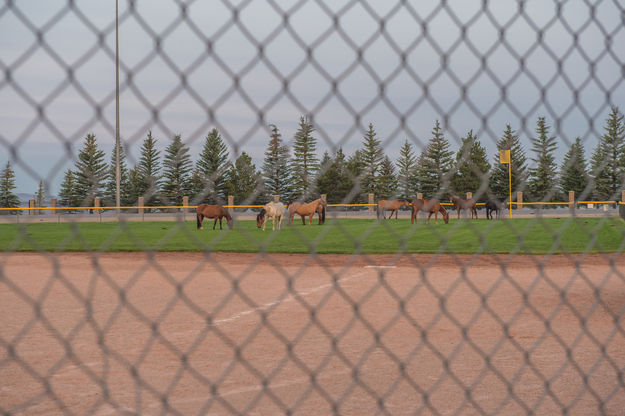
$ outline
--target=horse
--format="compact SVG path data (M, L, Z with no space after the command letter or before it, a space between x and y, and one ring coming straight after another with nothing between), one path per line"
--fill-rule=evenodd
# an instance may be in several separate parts
M226 218L228 227L232 229L233 225L233 221L230 215L225 208L220 205L199 204L196 209L197 229L203 229L202 224L203 218L214 218L214 222L213 229L214 230L216 226L217 220L219 220L220 226L220 231L222 228L222 218L225 217Z
M457 211L458 215L458 219L460 219L460 211L467 209L471 211L471 218L475 217L477 220L478 216L476 206L476 201L473 199L462 199L454 194L450 194L450 203L452 203Z
M289 220L289 224L293 224L295 213L301 216L303 225L306 225L305 221L305 217L308 216L309 218L309 225L311 225L314 214L317 213L319 216L319 225L321 225L325 222L326 210L327 203L320 199L305 204L300 202L291 201L287 206L290 222Z
M497 219L501 218L500 217L500 213L502 209L502 204L499 200L495 200L491 199L492 200L488 200L485 204L486 212L486 218L489 219L493 219L492 212L494 211Z
M411 202L411 207L412 211L411 216L411 224L418 222L417 217L418 212L420 211L429 213L426 223L428 223L433 213L435 216L435 223L437 224L438 215L439 211L442 214L445 224L447 224L449 220L449 214L447 211L440 203L437 199L424 200L422 199L416 199Z
M285 206L280 202L270 202L264 205L257 217L257 227L265 231L265 227L267 222L270 216L272 219L272 230L275 230L275 223L277 219L278 225L278 230L280 230L283 217L285 209Z
M386 219L384 211L392 211L388 219L391 219L394 212L397 220L398 210L403 206L410 207L410 202L406 200L380 200L377 205L377 215L378 221L381 214L385 220Z

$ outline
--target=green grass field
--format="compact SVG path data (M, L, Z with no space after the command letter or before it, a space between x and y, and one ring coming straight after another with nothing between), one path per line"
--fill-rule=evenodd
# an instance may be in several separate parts
M205 223L205 230L196 230L195 221L179 222L75 223L60 223L6 224L0 225L0 251L45 251L52 252L75 251L139 251L144 250L167 251L209 251L307 253L313 251L319 253L507 253L527 254L601 252L619 252L624 249L625 223L618 218L528 218L522 219L491 221L451 220L449 224L424 224L421 218L418 225L411 225L408 219L379 222L369 219L329 219L324 226L284 226L281 231L259 231L254 221L237 221L233 230L211 230L212 223Z

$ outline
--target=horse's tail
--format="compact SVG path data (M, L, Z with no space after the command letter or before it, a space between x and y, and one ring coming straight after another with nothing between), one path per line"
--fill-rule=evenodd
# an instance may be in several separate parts
M322 224L325 223L326 211L326 204L322 204L321 207L322 211L321 212L321 222Z
M196 214L196 219L197 229L200 229L201 225L201 217L202 213L201 215L198 211Z

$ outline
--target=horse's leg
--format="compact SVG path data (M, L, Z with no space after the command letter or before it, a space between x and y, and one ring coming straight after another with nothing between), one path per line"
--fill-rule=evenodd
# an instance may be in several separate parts
M216 225L217 221L217 217L214 218L214 223L213 230L215 230Z
M276 219L274 214L272 217L272 231L276 230L275 229L275 221Z
M398 219L398 213L399 209L398 209L394 211L396 212L395 213L396 219Z
M197 215L197 228L201 230L203 229L202 224L203 219L203 215L199 213Z
M265 231L267 220L268 222L268 215L266 215L263 219L263 225L262 230Z

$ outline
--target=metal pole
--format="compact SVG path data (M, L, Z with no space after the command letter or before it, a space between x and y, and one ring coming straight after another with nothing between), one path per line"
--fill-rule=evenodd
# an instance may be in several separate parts
M116 204L118 221L120 218L120 180L120 134L119 111L119 42L118 19L118 0L116 0L116 76L116 142L115 146L116 158Z

